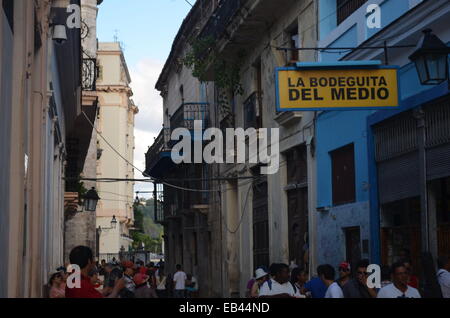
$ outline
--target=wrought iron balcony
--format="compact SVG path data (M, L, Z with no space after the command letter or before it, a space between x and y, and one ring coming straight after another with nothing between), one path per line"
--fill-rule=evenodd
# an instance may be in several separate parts
M166 128L163 128L153 144L149 149L146 155L146 174L155 177L159 177L158 165L161 160L167 157L170 157L170 148L168 147L168 143L170 139L170 130Z
M202 121L203 127L203 131L209 127L209 103L184 103L172 116L170 120L171 131L177 128L185 128L189 130L194 130L194 121Z
M191 131L194 131L194 121L202 121L202 131L209 127L209 103L184 103L173 115L170 120L170 128L164 128L160 133L153 144L149 149L146 155L146 174L155 178L162 177L172 165L171 162L171 152L172 146L177 142L171 140L171 133L177 128L185 128Z
M221 1L213 14L208 21L200 34L200 38L208 38L219 39L225 32L227 27L230 23L242 5L242 0L227 0L225 1Z
M96 83L98 71L97 68L97 60L95 59L89 58L85 58L84 60L83 58L82 69L82 90L85 91L95 91L96 89Z

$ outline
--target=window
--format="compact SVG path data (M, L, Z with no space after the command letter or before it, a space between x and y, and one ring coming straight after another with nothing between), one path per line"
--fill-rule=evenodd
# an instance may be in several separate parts
M255 268L261 266L269 266L269 231L268 208L268 186L267 182L262 182L253 184L253 258Z
M302 147L297 147L286 153L287 169L287 180L288 184L307 184L307 153L306 146L300 146Z
M300 39L298 31L298 25L296 24L294 28L289 32L289 47L293 49L301 48L300 47ZM290 63L294 63L298 61L299 61L299 51L297 50L294 50L290 51Z
M254 66L256 70L256 85L257 89L256 96L256 110L257 124L257 128L262 128L263 126L263 109L262 105L263 97L262 85L263 87L262 80L262 72L263 74L261 59L258 59Z
M257 117L256 106L257 98L256 93L253 93L244 103L244 129L246 130L249 128L257 128Z
M198 266L198 245L197 234L195 231L193 234L193 238L194 260L194 265L197 266Z
M12 32L14 33L14 0L2 0L2 6Z
M332 185L333 205L340 205L355 202L356 198L355 189L355 171L354 148L354 144L350 144L331 153L332 165Z
M347 18L364 4L368 0L337 0L337 25L339 25Z

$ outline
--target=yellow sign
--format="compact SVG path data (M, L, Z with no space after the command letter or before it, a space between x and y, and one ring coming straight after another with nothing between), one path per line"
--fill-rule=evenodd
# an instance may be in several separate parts
M399 106L398 83L397 68L353 69L311 69L301 70L290 68L279 68L277 74L277 107L279 111L308 110L353 109L369 109L392 108Z

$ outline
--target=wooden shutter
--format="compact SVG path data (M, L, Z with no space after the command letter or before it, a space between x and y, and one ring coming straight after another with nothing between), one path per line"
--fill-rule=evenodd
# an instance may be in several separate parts
M254 263L254 267L263 266L269 266L269 234L268 211L268 187L267 182L255 184L253 188L253 241Z
M355 187L355 170L354 147L354 143L345 147L339 149L331 153L332 161L332 171L333 193L333 205L345 204L355 202L356 198Z

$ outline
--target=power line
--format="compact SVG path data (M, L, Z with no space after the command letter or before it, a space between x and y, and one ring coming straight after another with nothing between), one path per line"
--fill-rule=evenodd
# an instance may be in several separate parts
M187 0L184 1L187 3L192 7L194 6Z
M153 178L152 178L140 169L138 168L133 164L118 151L108 141L99 131L91 121L87 115L83 110L82 112L84 116L88 122L97 133L114 152L121 158L135 169L140 172L146 177L148 177L152 179L148 181L142 181L145 182L156 182L158 181ZM159 182L167 186L180 190L191 192L201 192L205 193L212 192L216 192L219 191L215 189L211 190L194 189L182 187L171 184L164 182ZM89 180L92 181L96 181L94 180Z
M125 195L117 193L106 191L104 191L98 190L99 193L111 194L116 195L120 197L130 198L134 199L134 197L133 196Z
M142 171L130 162L129 162L127 158L126 158L110 144L108 140L102 135L91 121L87 115L83 110L82 112L86 119L93 128L97 133L105 142L115 153L134 168L140 172L143 173Z

